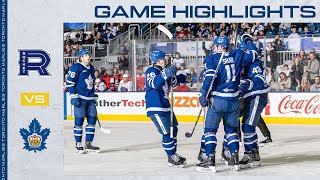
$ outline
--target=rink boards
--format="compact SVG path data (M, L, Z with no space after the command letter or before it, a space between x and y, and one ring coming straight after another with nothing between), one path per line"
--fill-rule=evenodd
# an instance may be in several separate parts
M269 93L268 103L262 114L262 115L267 123L278 124L320 124L320 93L286 93ZM146 115L144 95L145 97L145 92L129 92L123 93L119 92L113 93L107 92L109 93L96 93L100 96L97 105L98 116L100 120L121 121L151 121ZM180 123L181 122L193 122L195 121L200 110L200 104L198 98L199 92L174 92L174 111ZM73 120L73 113L72 115L73 108L70 103L69 94L65 92L64 99L64 119L69 120ZM203 122L203 115L199 120Z

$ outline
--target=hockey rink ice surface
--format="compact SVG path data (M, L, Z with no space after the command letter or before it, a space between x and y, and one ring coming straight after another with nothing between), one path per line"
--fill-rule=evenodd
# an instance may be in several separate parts
M202 123L199 123L192 138L187 138L184 136L185 132L191 132L194 123L180 123L178 137L178 153L187 158L187 164L185 168L170 168L167 164L167 157L162 148L161 143L161 137L152 122L115 122L101 121L103 127L111 130L111 134L103 134L97 124L94 145L99 146L102 151L98 154L76 154L73 132L73 121L64 121L64 175L71 175L112 176L126 175L130 176L141 175L202 175L231 176L262 176L266 175L273 176L302 175L320 175L320 125L268 125L272 136L273 144L259 148L263 166L245 169L241 169L237 172L229 170L227 166L221 163L221 152L223 136L223 129L222 124L217 134L218 142L216 157L216 173L205 173L196 171L197 156L199 152L200 141L202 133ZM264 139L258 128L259 141ZM240 159L242 158L243 152L243 147L240 147Z

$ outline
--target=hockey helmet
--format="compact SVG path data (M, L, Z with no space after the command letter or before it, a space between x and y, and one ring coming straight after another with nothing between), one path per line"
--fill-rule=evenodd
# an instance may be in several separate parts
M225 36L221 36L217 37L214 41L214 44L218 46L219 45L221 45L223 48L228 49L230 44L229 39Z
M156 63L158 62L158 59L164 59L165 55L162 51L152 51L149 56L149 57L154 65Z
M91 54L91 52L87 49L81 49L78 53L78 57L80 57L86 54L92 55Z

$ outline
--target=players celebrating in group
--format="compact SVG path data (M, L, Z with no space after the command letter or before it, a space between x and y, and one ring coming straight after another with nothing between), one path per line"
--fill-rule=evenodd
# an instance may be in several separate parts
M216 134L218 130L221 119L223 120L224 130L225 134L223 143L222 158L223 162L230 167L231 170L238 170L242 167L248 167L254 165L260 165L260 159L258 145L258 140L256 130L256 126L260 118L260 114L267 103L267 97L268 89L263 72L264 69L256 51L256 48L250 35L243 35L238 49L229 51L230 42L228 38L224 36L217 37L214 42L216 48L213 53L206 57L205 62L205 69L203 85L201 89L201 95L199 99L202 109L206 112L204 124L204 133L202 137L201 149L198 158L197 171L212 172L216 172L215 164L216 154L215 156L217 141ZM176 153L177 121L174 115L174 125L173 138L170 138L170 106L167 93L170 83L169 79L175 75L176 69L173 65L165 68L163 59L165 55L160 51L155 51L150 54L150 58L154 65L147 70L146 83L147 88L146 92L147 114L152 120L156 126L159 132L163 135L162 142L163 147L168 156L169 165L182 167L187 160ZM239 121L240 111L240 103L239 98L243 98L245 103L244 114L242 122L242 129L244 136L244 146L245 150L243 158L239 162L239 138L237 133L237 129L240 125Z

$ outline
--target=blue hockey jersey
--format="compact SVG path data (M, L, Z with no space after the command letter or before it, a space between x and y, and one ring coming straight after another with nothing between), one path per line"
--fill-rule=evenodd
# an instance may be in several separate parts
M95 78L94 74L95 70L93 66L89 64L88 66L85 66L80 63L76 63L71 66L71 67L68 73L68 75L66 85L68 92L72 95L78 95L81 99L86 100L93 100L94 98L94 82Z
M241 71L244 66L248 66L255 60L257 56L257 52L254 50L252 50L245 52L241 50L233 50L224 54L216 77L213 82L213 77L219 62L222 53L215 53L208 56L205 60L205 77L201 91L202 96L208 97L209 92L213 96L224 98L235 98L239 96L238 86L240 83L240 79Z
M250 66L244 67L244 70L242 78L251 80L253 83L253 87L249 90L245 92L242 93L244 94L243 97L244 99L248 97L257 95L264 94L269 92L269 88L266 82L265 76L264 73L264 69L261 61L259 60L255 60Z
M162 72L159 68L155 67L149 67L146 72L146 93L145 97L146 103L146 109L148 117L150 115L157 114L160 116L169 116L170 114L170 106L168 94L169 90L169 82L165 80L162 76Z

